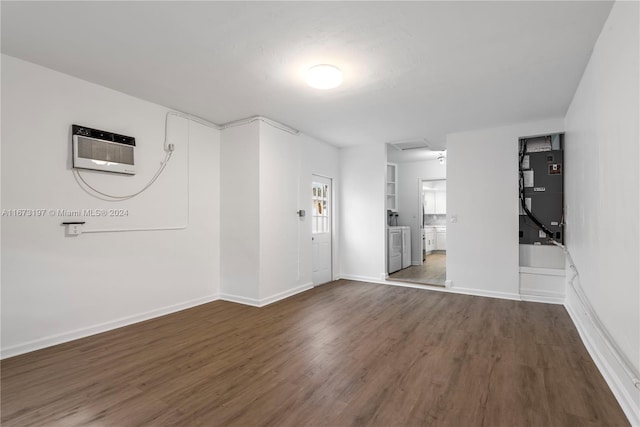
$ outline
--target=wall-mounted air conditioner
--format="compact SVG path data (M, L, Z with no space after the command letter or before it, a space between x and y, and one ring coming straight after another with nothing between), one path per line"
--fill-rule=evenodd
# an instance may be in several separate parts
M72 130L73 168L80 169L87 169L126 174L135 174L134 154L135 148L135 138L73 124Z

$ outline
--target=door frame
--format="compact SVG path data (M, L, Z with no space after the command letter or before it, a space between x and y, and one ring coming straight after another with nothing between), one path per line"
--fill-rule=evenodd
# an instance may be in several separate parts
M443 178L418 178L418 187L419 193L418 197L419 203L418 209L422 212L424 203L423 182L443 181L447 181L447 177ZM420 230L424 231L424 219L421 215L422 220L420 222ZM422 236L420 236L421 246L422 250L424 251L423 241ZM424 264L423 260L420 265Z

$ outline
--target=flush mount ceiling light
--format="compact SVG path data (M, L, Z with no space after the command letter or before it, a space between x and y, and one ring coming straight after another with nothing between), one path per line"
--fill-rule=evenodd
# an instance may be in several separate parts
M306 79L307 84L313 88L325 90L328 89L332 89L339 86L343 80L342 71L333 65L325 64L312 66L307 72Z

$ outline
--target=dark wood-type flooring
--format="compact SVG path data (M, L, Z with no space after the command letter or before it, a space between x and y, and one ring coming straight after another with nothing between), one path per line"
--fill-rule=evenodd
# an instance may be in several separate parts
M68 426L85 425L108 426L324 426L376 425L383 426L628 426L623 413L582 344L563 306L502 300L339 280L260 309L219 301L149 321L2 361L1 372L2 426Z
M402 281L411 283L424 284L439 286L445 286L446 274L446 252L436 252L428 255L422 265L413 265L389 275L388 280L397 281Z

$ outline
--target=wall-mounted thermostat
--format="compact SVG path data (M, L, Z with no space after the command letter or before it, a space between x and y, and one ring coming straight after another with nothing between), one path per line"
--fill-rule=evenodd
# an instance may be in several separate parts
M73 168L95 170L133 175L135 172L134 153L135 149L135 138L114 133L90 128L73 124L72 130Z

